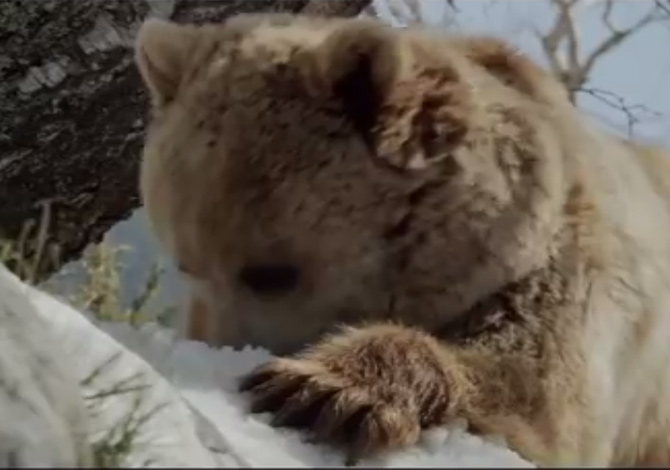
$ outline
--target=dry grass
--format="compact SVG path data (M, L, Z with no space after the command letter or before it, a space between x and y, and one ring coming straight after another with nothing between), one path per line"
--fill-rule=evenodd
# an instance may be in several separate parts
M119 259L122 252L132 250L124 246L112 246L104 242L87 249L80 261L84 272L84 281L77 287L77 291L74 295L66 296L68 301L78 309L90 312L98 319L103 321L122 322L137 326L148 321L164 318L170 312L162 312L158 316L147 313L150 302L159 295L160 283L163 271L157 264L153 264L139 294L133 298L128 306L122 305L122 285L120 274L122 266Z
M91 313L100 321L122 322L131 324L136 326L147 321L157 321L165 325L173 313L172 309L166 309L153 315L147 314L149 303L158 296L163 271L156 262L151 266L147 277L138 295L133 298L127 306L122 305L122 283L120 277L121 268L120 255L132 249L125 246L113 246L105 242L90 246L85 250L79 262L83 271L83 281L74 287L76 291L73 295L60 292L48 281L40 283L44 277L43 268L49 263L58 266L59 250L47 241L50 213L46 208L35 231L34 223L28 223L20 235L16 240L0 239L0 261L25 282L39 287L66 300L77 309Z
M144 392L150 385L146 383L141 375L132 375L109 386L102 386L99 380L104 380L105 372L114 366L119 357L118 354L111 357L93 371L81 384L88 407L89 415L94 418L100 414L109 398L124 395L126 403L131 403L128 413L111 426L94 430L90 437L93 461L91 465L95 468L120 468L128 466L127 458L136 448L145 444L139 440L141 429L155 414L161 410L163 406L154 406L148 410L144 410ZM152 462L144 462L144 466L148 466ZM91 393L86 394L90 389Z
M16 240L0 239L0 261L4 264L25 282L34 285L39 281L41 273L46 262L51 260L56 265L59 257L58 249L54 245L47 243L51 214L50 205L44 205L40 220L36 223L33 219L25 223L22 230Z

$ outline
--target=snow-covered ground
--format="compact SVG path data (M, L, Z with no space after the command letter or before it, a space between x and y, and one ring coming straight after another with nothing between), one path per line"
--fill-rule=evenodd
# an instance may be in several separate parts
M17 422L22 415L14 398L2 393L6 384L14 375L23 377L22 388L13 391L15 395L34 395L29 386L46 386L25 361L33 352L17 354L16 349L34 348L37 340L43 351L48 343L40 340L47 330L54 345L50 359L55 365L50 374L61 378L53 382L61 388L49 393L41 392L41 415L46 422L63 413L63 404L76 406L76 400L58 395L70 380L70 388L79 386L85 397L90 417L88 433L94 440L117 435L138 423L137 437L123 466L184 467L301 467L343 466L343 457L336 451L304 442L300 433L268 426L264 415L249 416L245 411L244 397L236 392L236 378L270 357L265 351L249 348L238 352L225 347L217 351L200 343L176 340L171 332L155 325L137 329L125 324L99 324L57 299L20 281L4 267L0 265L0 313L7 302L7 292L28 298L35 307L42 324L36 328L31 322L17 323L0 316L0 356L16 358L17 363L0 362L0 435L5 442L15 442L11 448L0 447L0 464L16 462L17 450L30 444L34 450L41 442L65 442L74 438L62 431L63 423L74 423L77 419L62 417L51 429L36 419ZM466 433L461 426L455 425L449 428L430 431L418 446L363 462L360 466L407 467L533 467L495 440L484 440ZM63 463L62 451L45 446L40 459L30 461L37 465ZM5 337L22 338L32 334L32 329L39 329L33 341L1 341ZM34 316L34 311L21 312ZM40 442L30 436L40 436Z

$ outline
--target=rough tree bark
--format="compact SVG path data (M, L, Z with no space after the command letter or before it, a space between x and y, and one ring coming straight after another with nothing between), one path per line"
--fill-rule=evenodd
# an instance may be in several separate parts
M235 13L257 11L305 12L312 14L354 16L369 4L370 0L45 0L39 1L3 0L0 4L0 238L31 238L41 214L49 208L48 248L57 253L57 262L52 255L41 269L46 274L79 254L88 243L98 241L113 223L128 216L139 203L137 188L138 162L145 123L146 97L132 59L132 46L135 33L144 17L155 16L182 22L201 22L220 21Z

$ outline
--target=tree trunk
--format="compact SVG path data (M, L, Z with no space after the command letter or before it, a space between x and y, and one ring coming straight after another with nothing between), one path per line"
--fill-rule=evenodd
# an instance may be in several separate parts
M0 5L0 238L32 240L44 209L48 207L49 219L47 245L52 255L40 266L42 275L51 272L62 263L78 255L88 243L99 241L112 224L126 217L139 205L138 184L138 165L146 120L147 98L133 62L132 48L135 34L142 20L150 15L182 22L204 22L219 21L235 13L257 11L308 12L312 14L354 16L369 4L370 0L36 0L1 0Z

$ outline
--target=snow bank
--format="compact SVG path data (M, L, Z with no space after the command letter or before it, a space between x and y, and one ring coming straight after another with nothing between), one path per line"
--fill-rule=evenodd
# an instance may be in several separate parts
M84 386L84 393L104 395L106 390L118 383L134 384L131 392L106 397L93 415L90 425L96 435L107 432L131 414L150 417L139 429L140 439L125 465L197 467L314 467L343 465L342 455L330 449L305 443L298 432L270 428L264 415L249 416L245 411L244 398L236 393L236 378L270 357L265 351L250 348L240 351L224 348L216 350L196 342L176 341L171 332L154 325L136 329L124 324L96 324L59 300L24 284L2 267L0 274L0 282L9 282L26 294L37 308L39 315L51 325L52 331L65 351L64 359L80 380L89 379ZM360 466L407 467L533 467L499 443L478 438L455 426L426 433L421 443L416 447L362 462ZM6 431L7 423L0 414L1 431ZM137 383L149 387L137 390Z
M0 280L0 467L70 466L86 462L86 405L80 394L77 381L65 360L67 356L65 351L49 331L50 325L42 320L23 292L21 282L6 282L4 275Z
M58 348L51 352L51 361L66 367L72 378L60 372L61 381L71 380L70 387L85 397L90 417L87 434L94 440L117 436L126 428L138 424L146 417L151 417L140 430L142 434L134 446L134 452L125 464L129 466L149 465L153 466L218 467L218 462L202 443L198 436L192 412L173 387L142 359L131 353L109 336L95 327L85 316L80 314L71 307L47 294L23 283L1 265L0 270L0 286L31 300L41 320L48 325L51 335L58 344ZM5 432L9 431L4 412L0 419L0 425ZM34 340L20 345L27 349L34 347ZM40 423L36 422L32 429L36 432L40 432ZM125 393L112 393L113 388L124 389ZM51 399L52 408L59 400ZM7 327L3 323L1 332ZM0 301L5 304L4 295ZM25 310L23 314L34 313Z

